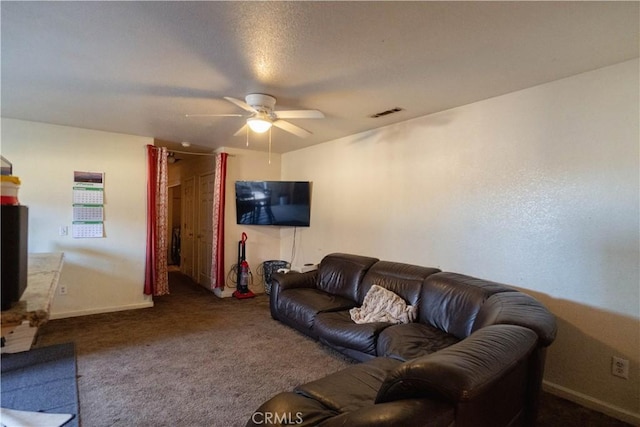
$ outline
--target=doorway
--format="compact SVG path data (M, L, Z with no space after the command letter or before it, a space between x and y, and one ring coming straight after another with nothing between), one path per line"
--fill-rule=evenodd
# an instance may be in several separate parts
M170 270L180 272L207 289L211 291L211 277L213 229L213 194L215 186L215 159L213 155L191 155L180 152L179 156L175 153L168 167L169 172L167 202L168 207L167 212L167 263Z

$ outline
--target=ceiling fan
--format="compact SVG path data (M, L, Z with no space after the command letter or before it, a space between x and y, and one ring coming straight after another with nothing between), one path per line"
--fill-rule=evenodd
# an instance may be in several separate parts
M263 133L269 130L273 126L303 138L310 136L311 132L282 119L308 119L325 118L324 114L317 110L290 110L274 111L276 101L275 97L265 94L256 93L247 95L244 101L231 97L224 97L224 99L234 104L251 114L187 114L186 117L247 117L246 124L235 133L234 137L248 130L247 127L257 133Z

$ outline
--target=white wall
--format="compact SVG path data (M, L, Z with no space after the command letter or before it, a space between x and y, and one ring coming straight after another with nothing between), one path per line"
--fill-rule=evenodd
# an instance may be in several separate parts
M60 282L68 288L68 295L56 294L52 307L52 318L64 317L153 306L151 299L143 295L146 237L146 144L152 144L154 139L2 118L2 154L13 163L14 173L22 179L19 197L21 204L29 206L29 252L64 252L65 260ZM73 171L105 172L105 238L75 239L71 236ZM59 226L68 226L69 236L59 236Z
M318 262L327 253L338 251L375 256L379 258L431 266L515 285L543 301L558 317L559 335L549 351L546 373L547 388L588 405L640 423L639 220L639 62L635 60L536 87L282 155L282 179L303 179L313 181L311 228L299 230L299 262ZM629 381L610 375L612 354L632 360ZM292 231L282 233L281 256L290 253Z

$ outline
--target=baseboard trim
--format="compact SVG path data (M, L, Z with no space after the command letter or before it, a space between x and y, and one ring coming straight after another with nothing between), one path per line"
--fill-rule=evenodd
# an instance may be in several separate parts
M74 311L52 313L50 316L51 320L91 315L95 314L99 314L138 309L146 308L150 308L154 306L153 300L140 303L121 306L104 307L98 308Z
M214 287L213 292L217 297L222 298L229 298L233 296L233 291L236 289L226 288L223 291L219 288L215 288Z
M545 380L543 383L543 390L559 397L567 399L580 405L607 415L633 425L640 425L640 414L635 413L573 390Z

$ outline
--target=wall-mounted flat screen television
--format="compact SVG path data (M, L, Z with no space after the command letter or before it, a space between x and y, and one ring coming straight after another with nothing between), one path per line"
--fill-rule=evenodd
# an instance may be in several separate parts
M236 208L237 224L252 225L297 226L306 227L310 226L310 203L311 183L304 181L236 181L235 185L236 197Z

